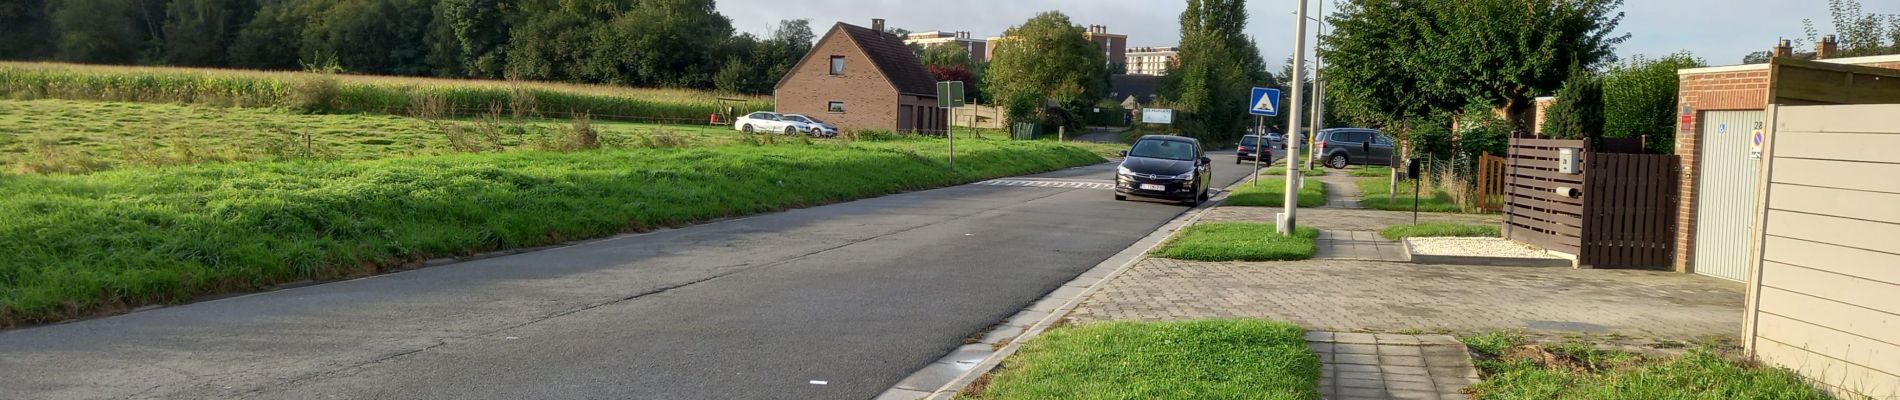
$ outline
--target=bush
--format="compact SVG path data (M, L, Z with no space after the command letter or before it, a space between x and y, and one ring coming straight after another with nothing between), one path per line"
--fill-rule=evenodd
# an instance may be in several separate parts
M1573 73L1556 95L1556 101L1546 112L1543 134L1560 139L1591 139L1602 137L1605 124L1603 90L1601 78L1590 72L1579 70Z
M1669 154L1674 152L1674 135L1678 120L1679 83L1678 70L1703 66L1702 61L1685 52L1658 59L1650 59L1637 56L1627 62L1613 66L1603 79L1604 113L1604 135L1610 137L1647 137L1645 147L1650 153Z
M299 79L295 85L292 102L293 108L307 113L324 113L332 111L336 108L340 92L338 82L333 78L325 76L313 76Z

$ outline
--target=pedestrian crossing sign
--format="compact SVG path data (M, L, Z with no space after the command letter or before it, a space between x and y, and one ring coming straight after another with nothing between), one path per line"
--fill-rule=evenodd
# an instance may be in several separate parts
M1252 94L1250 97L1250 103L1249 112L1254 115L1267 116L1271 117L1279 115L1281 96L1281 91L1277 88L1267 88L1257 87L1252 89Z

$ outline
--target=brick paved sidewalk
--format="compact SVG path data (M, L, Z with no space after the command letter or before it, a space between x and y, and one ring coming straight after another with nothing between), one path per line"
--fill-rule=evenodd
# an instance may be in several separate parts
M1511 267L1439 266L1365 261L1323 260L1259 263L1212 263L1148 258L1108 283L1068 316L1077 322L1109 320L1168 320L1243 317L1271 318L1293 322L1311 330L1351 332L1397 332L1414 330L1465 334L1522 328L1537 337L1579 334L1616 334L1651 340L1690 340L1714 336L1734 337L1742 327L1743 285L1713 278L1664 272Z
M1307 332L1308 346L1321 358L1322 370L1319 391L1323 399L1351 400L1370 399L1467 399L1461 390L1477 382L1479 375L1472 363L1466 347L1449 335L1408 335L1322 332Z

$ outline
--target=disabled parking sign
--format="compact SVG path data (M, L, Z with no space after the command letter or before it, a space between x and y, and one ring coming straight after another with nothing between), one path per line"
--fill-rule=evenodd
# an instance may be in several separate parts
M1252 93L1250 97L1249 114L1270 117L1279 115L1281 96L1281 91L1277 88L1271 88L1257 87L1252 89Z

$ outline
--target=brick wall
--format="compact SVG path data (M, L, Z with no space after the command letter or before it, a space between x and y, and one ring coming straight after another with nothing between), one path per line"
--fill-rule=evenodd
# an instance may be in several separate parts
M900 100L897 91L867 56L842 29L834 28L788 76L775 91L777 112L811 115L846 130L869 129L899 129L898 115ZM845 56L844 74L835 76L830 74L831 56ZM833 101L844 101L844 113L828 112L828 104Z
M1682 117L1687 119L1679 123L1675 150L1681 161L1680 201L1677 215L1679 228L1676 237L1675 270L1679 272L1692 272L1694 248L1693 238L1696 227L1696 204L1698 197L1699 167L1700 111L1715 111L1765 110L1767 106L1768 72L1766 65L1751 67L1714 69L1704 73L1687 73L1679 76L1680 106L1690 107L1691 113ZM1893 69L1900 69L1900 60L1872 62L1857 62L1853 59L1840 59L1835 61L1850 64Z

